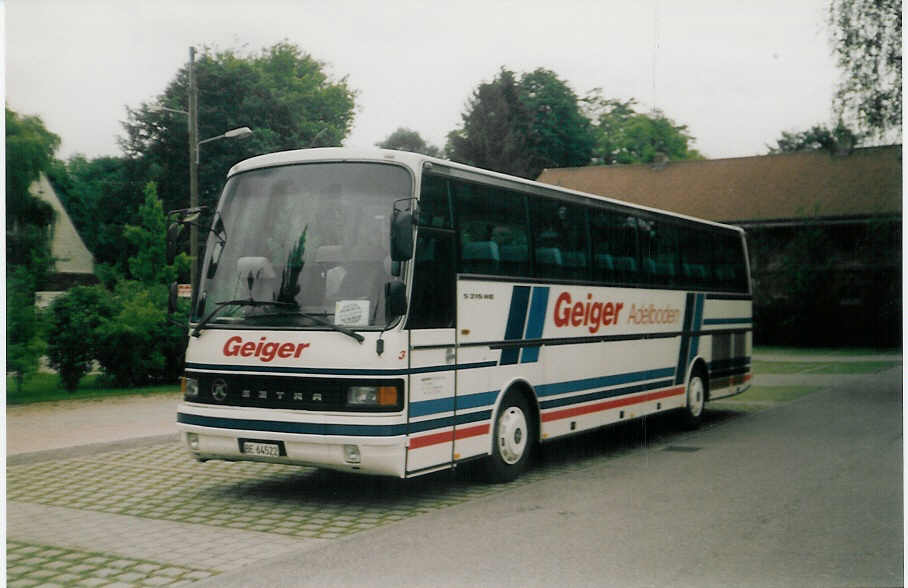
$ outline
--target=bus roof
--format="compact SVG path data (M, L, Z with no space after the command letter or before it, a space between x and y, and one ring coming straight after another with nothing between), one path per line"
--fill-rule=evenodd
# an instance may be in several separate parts
M248 171L262 168L312 162L368 161L404 164L415 171L419 171L425 162L478 175L536 188L551 193L567 194L610 203L619 206L648 212L662 216L668 216L736 231L743 233L743 228L709 220L623 201L619 198L603 196L539 182L412 152L383 149L362 149L338 147L327 147L276 152L253 157L237 163L228 171L228 177Z

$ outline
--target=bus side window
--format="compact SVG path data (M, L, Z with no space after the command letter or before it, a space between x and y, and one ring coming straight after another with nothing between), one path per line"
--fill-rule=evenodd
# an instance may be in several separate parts
M638 223L643 270L649 283L657 288L675 286L679 281L678 229L675 225L661 221L640 219Z
M535 256L535 274L537 278L549 279L554 278L587 279L589 266L587 240L586 213L584 208L559 200L536 198L531 201L530 214Z
M409 305L409 318L406 327L411 329L442 328L453 328L455 319L456 260L454 247L455 235L453 231L432 229L421 227L418 233L415 249L413 283Z
M716 233L715 238L715 271L717 289L743 292L748 292L748 287L741 236L737 233Z
M683 285L688 288L709 289L713 282L713 240L710 233L700 229L688 226L679 227L679 242L681 254Z
M621 212L594 208L590 213L590 219L593 259L593 280L622 284L633 284L637 279L637 271L636 218Z
M420 225L438 228L451 229L453 225L449 198L448 181L441 177L427 174L422 177L420 196L418 221Z
M460 272L477 274L521 276L529 273L528 233L526 225L526 205L524 196L510 191L490 186L455 181L453 185L460 250Z

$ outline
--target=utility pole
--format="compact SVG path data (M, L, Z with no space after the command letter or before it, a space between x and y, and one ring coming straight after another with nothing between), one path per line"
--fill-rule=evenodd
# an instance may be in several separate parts
M188 120L190 172L190 208L199 207L198 166L198 90L194 70L194 62L196 51L195 47L189 47L189 97ZM198 294L198 229L197 224L193 223L190 228L190 254L192 299L194 304Z

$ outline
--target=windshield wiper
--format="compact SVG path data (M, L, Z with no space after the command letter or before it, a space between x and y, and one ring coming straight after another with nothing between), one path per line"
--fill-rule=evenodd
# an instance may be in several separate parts
M291 310L289 311L255 315L246 318L251 319L266 318L280 316L299 316L311 320L316 323L330 328L353 338L362 343L365 339L362 335L343 326L335 324L321 317L328 315L308 313L298 310Z
M316 315L299 311L295 303L275 301L262 301L251 299L234 300L218 302L209 314L202 318L190 334L194 337L199 337L203 328L226 306L243 306L262 307L266 306L290 309L286 312L259 316L269 316L288 315L301 316L321 325L326 326L336 331L351 337L361 344L365 339L362 335L340 325L335 324ZM249 318L259 318L254 316Z
M251 299L238 299L236 300L222 301L215 303L215 307L205 316L198 323L191 333L192 337L199 337L203 328L224 308L228 306L250 306L254 307L263 306L283 306L294 307L295 305L291 303L272 301L262 301Z

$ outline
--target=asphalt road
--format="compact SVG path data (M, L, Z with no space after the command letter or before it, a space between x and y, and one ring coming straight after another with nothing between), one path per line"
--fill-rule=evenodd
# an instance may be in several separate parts
M894 586L903 584L903 482L901 369L897 368L876 375L843 379L841 384L773 409L743 415L712 413L711 422L696 432L684 433L653 420L645 437L640 423L553 446L542 457L550 462L579 451L604 451L602 459L585 460L585 466L416 517L344 537L322 547L296 552L217 576L199 586L540 586Z

